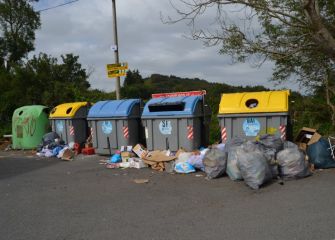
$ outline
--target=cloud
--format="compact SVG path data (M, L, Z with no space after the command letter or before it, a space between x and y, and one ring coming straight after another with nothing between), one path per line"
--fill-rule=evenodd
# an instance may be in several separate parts
M253 68L248 64L232 64L230 57L218 54L218 47L207 48L203 46L202 42L188 39L184 37L189 31L188 27L183 22L171 25L163 24L161 20L161 13L165 16L173 15L174 11L167 0L116 0L120 61L128 61L130 69L138 69L144 78L154 73L187 77L196 77L210 81L226 83L234 85L263 85L269 87L275 87L269 82L274 64L266 63L260 68ZM109 91L114 89L115 79L107 79L105 65L114 62L114 53L109 49L113 43L112 0L106 0L93 1L89 0L81 0L72 4L46 11L41 13L42 27L37 33L35 54L42 52L57 56L71 52L80 56L80 60L85 68L95 69L89 80L92 87ZM34 9L41 9L69 1L44 0L37 4ZM206 21L212 21L209 16Z

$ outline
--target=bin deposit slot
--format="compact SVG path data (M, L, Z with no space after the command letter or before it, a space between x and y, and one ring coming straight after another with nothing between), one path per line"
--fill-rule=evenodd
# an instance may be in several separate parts
M66 114L70 114L72 110L72 107L71 107L67 109Z
M19 116L23 114L23 111L20 111L18 115L19 115Z
M247 100L245 104L246 104L246 107L251 108L249 109L256 108L257 107L259 102L258 101L257 99L251 99Z
M150 112L157 112L174 111L184 111L185 106L185 102L169 102L167 103L154 103L148 106Z

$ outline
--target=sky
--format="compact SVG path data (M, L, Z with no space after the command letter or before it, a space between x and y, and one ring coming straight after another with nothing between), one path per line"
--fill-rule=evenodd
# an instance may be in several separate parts
M259 68L253 67L248 63L233 63L231 57L219 54L219 47L205 47L201 41L192 40L186 37L191 31L184 21L169 25L162 22L161 17L176 16L175 12L168 0L116 0L118 34L120 62L128 62L129 69L133 70L138 69L142 77L148 77L152 74L173 75L181 77L205 79L210 82L216 82L234 85L262 85L269 88L290 88L297 91L297 86L291 83L275 86L270 80L273 66L272 62L266 62ZM80 0L71 4L46 11L41 11L41 28L36 33L36 45L35 50L31 55L43 52L56 57L69 53L73 53L79 56L79 60L86 69L92 73L89 80L91 87L106 91L114 91L115 79L107 77L106 64L114 63L114 52L110 49L113 44L113 21L112 0ZM71 0L41 0L33 6L38 10L69 2ZM210 23L214 15L208 14L201 24Z

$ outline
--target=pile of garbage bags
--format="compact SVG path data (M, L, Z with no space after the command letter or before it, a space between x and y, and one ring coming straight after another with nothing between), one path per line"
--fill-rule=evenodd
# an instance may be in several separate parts
M181 149L175 154L168 151L159 151L147 152L143 146L135 146L136 149L140 149L140 151L134 151L142 161L156 170L188 174L199 170L205 172L207 179L212 179L220 177L227 174L230 179L235 181L242 180L252 189L258 189L263 185L270 182L274 179L281 178L286 180L303 178L311 175L309 164L305 154L299 149L297 145L291 142L281 140L280 138L273 135L265 135L260 137L257 141L251 141L241 138L233 138L226 144L213 145L208 148L206 148L191 152L187 152Z
M107 168L141 168L150 167L155 170L185 174L201 171L205 173L207 179L212 179L227 175L232 181L244 181L246 185L253 189L258 189L265 184L269 183L274 179L280 178L284 180L304 178L312 174L310 167L311 163L316 168L326 168L335 167L335 162L331 154L327 140L321 139L317 142L309 146L306 152L302 150L293 142L285 141L274 135L264 135L254 141L249 141L243 138L233 138L225 144L218 144L190 152L180 149L176 152L172 152L165 150L148 151L141 145L123 147L108 159L105 163ZM70 160L74 157L76 146L72 143L66 145L54 131L45 135L37 150L37 155L47 157L57 157L66 160Z
M67 160L72 160L75 154L73 150L74 148L74 143L71 143L67 145L64 142L56 132L51 132L44 135L41 142L37 147L37 151L36 155L40 157L56 157L60 159Z

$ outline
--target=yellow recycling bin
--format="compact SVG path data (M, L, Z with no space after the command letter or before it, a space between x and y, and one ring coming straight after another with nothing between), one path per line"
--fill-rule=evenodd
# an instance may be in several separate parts
M234 137L239 137L249 139L249 140L254 139L258 136L265 134L273 134L279 136L284 140L286 139L288 130L290 128L289 119L289 100L290 90L283 90L281 91L247 92L243 93L222 94L221 101L220 101L218 118L220 123L221 131L221 141L224 143Z
M87 102L76 102L72 103L67 103L61 104L55 107L51 112L49 117L53 131L57 133L61 138L67 144L71 142L77 143L81 145L85 142L88 136L88 125L86 120L89 109L90 104Z

